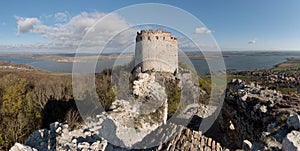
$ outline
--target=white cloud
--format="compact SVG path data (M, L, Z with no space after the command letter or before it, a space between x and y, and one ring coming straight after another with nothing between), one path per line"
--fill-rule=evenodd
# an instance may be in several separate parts
M208 34L213 32L215 32L204 27L197 27L199 28L195 28L195 33L198 34Z
M256 40L254 39L250 40L249 39L248 44L255 44L256 42Z
M60 49L64 49L66 48L75 50L80 43L83 37L85 37L85 44L82 44L88 47L98 47L104 45L107 40L113 35L117 34L117 31L121 31L127 29L126 34L119 34L118 39L114 41L115 46L121 45L126 43L130 40L134 40L134 35L136 31L130 28L126 20L125 20L116 14L112 14L108 17L102 18L108 14L98 12L94 12L90 13L86 12L84 12L72 17L71 17L69 21L66 13L56 13L53 18L57 21L62 21L61 23L52 25L44 25L40 19L34 18L30 18L16 17L18 26L18 34L25 33L33 33L38 34L45 38L50 40L51 42L47 43L43 43L39 44L39 47L44 47ZM94 29L88 34L89 36L84 35L92 28ZM96 24L100 19L104 19L100 24Z
M21 33L34 33L41 34L46 32L47 28L47 26L43 25L41 21L39 19L35 18L25 18L17 16L15 17L17 20L17 26L18 30L17 35L19 35Z
M67 22L68 20L68 13L66 12L59 12L54 14L55 22L59 22L59 23L63 22Z

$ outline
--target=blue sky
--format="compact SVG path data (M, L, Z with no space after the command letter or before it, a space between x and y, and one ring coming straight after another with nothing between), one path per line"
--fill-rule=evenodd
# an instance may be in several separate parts
M223 50L300 50L300 0L295 0L284 1L282 0L256 0L242 1L238 0L220 1L215 0L191 1L176 1L172 0L162 2L177 7L178 7L194 15L203 22L214 37ZM92 19L96 20L113 11L129 5L141 3L162 3L159 1L126 1L120 0L112 1L74 1L69 0L61 1L57 0L51 1L30 1L23 2L11 0L12 1L0 1L0 52L9 51L49 51L56 51L60 52L65 50L68 46L72 47L74 42L69 42L77 36L80 37L82 33L73 33L76 32L68 29L75 22L81 22L82 25L75 28L80 30L82 26L88 26L90 24L84 24ZM124 21L119 22L117 17L114 21L121 26L126 26ZM61 38L62 34L64 43L57 43ZM90 19L85 20L84 16Z

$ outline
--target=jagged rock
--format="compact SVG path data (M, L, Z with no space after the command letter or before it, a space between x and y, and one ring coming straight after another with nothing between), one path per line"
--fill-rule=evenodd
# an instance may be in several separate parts
M265 147L269 150L276 150L274 151L279 150L283 147L282 146L281 142L278 142L274 137L269 135L270 136L266 136L262 138L264 141ZM269 133L268 131L267 133Z
M62 128L60 127L58 127L55 132L60 134L61 132L62 134Z
M268 132L262 132L262 137L264 138L270 135L272 133Z
M14 146L11 147L10 151L38 151L38 150L29 146L18 143L15 143Z
M138 73L137 75L138 79L134 81L133 82L133 94L140 97L144 97L148 95L151 90L149 89L152 87L154 87L154 89L159 89L159 85L155 82L155 77L154 73L150 74L146 73Z
M239 84L243 82L241 79L238 79L238 82Z
M101 141L103 142L97 141L93 143L90 147L91 151L92 150L104 151L106 148L108 144L107 141Z
M300 116L297 114L293 114L295 115L291 115L287 120L287 125L292 128L296 130L299 130L300 128Z
M259 107L261 108L259 108L262 113L266 113L268 110L267 111L267 106L263 105L261 106Z
M288 134L287 135L283 140L282 145L282 150L285 151L299 151L300 149L300 132L298 131L293 131Z
M71 142L75 144L77 144L77 139L75 137L74 140L73 138Z
M235 83L238 84L242 83L242 80L240 79L232 79L231 83Z
M220 144L211 138L205 137L201 132L195 131L185 128L174 125L173 129L166 128L164 124L160 129L156 130L154 139L162 138L167 139L172 139L168 141L163 140L167 144L148 149L151 150L167 150L165 151L174 150L197 150L202 149L215 151L219 151L223 150ZM60 134L56 134L56 145L55 143L56 148L48 149L38 149L39 150L60 150L64 151L71 150L100 150L98 151L110 150L129 151L129 149L122 148L109 143L105 140L96 134L96 132L90 128L98 123L89 123L79 129L73 130L68 132L67 131L68 135L62 135L65 133ZM28 146L20 144L17 144L10 150L15 151L38 151L34 148L31 148L38 144L36 142L47 143L48 140L41 141L41 137L36 137L35 133L35 137L31 137L31 143L34 143ZM162 129L168 132L168 134L161 134ZM39 130L34 133L43 132L47 132L44 130ZM64 124L60 124L56 128L60 127ZM154 140L149 140L148 144ZM176 131L178 133L172 133ZM153 139L153 135L150 139ZM85 133L90 132L91 134Z
M267 110L267 106L259 104L258 102L254 107L254 110L257 111L262 112L260 113L265 113L269 110Z
M219 115L218 125L222 131L226 131L226 134L218 133L213 135L219 135L225 139L220 142L225 146L233 149L242 148L244 139L252 142L252 150L261 150L265 149L270 150L280 150L282 145L281 144L283 138L287 135L288 127L286 123L287 115L300 111L283 103L289 104L284 99L280 92L253 83L245 84L245 82L236 79L229 83L227 87L225 101L222 110L222 114ZM234 124L236 130L231 131L230 125ZM242 88L241 84L245 85ZM281 108L284 105L284 109Z
M248 97L247 93L240 98L244 101L246 101Z
M246 151L251 151L252 147L252 143L250 141L246 140L245 141L244 139L242 148Z
M82 150L87 149L89 149L90 145L88 142L83 142L78 144L78 149Z
M229 121L229 125L230 123L229 128L229 129L233 131L234 129L235 131L235 127L233 123L231 122L233 121Z

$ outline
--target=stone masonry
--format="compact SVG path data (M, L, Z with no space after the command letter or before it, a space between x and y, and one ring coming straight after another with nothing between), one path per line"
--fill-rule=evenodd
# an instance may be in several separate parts
M173 73L177 71L178 69L178 43L176 38L171 36L171 33L160 30L152 31L154 30L142 30L139 32L137 32L136 40L135 57L135 64L136 66L140 66L142 68L142 72L149 71L160 71Z

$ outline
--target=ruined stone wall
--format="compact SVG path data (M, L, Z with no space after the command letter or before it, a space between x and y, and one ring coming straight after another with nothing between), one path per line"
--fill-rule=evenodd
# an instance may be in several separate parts
M219 142L217 142L211 138L204 136L201 132L188 129L185 128L173 139L168 143L166 144L167 148L162 150L171 151L181 150L184 151L192 151L196 150L205 151L221 151L223 150L228 151L228 149L222 147Z
M222 145L232 149L244 148L245 142L248 142L253 150L281 150L283 147L283 140L289 132L294 129L288 122L290 118L297 118L300 112L300 108L298 100L295 101L283 99L283 95L278 91L270 89L261 86L252 82L246 84L244 80L234 79L227 85L226 95L221 112L212 130L210 130L204 135L211 137L215 140L220 142ZM300 122L291 122L294 123L300 123Z
M136 37L135 64L141 66L143 72L148 70L153 71L161 71L168 72L172 73L178 69L178 43L176 38L172 37L170 32L165 32L161 30L154 31L152 30L143 30L139 32L138 32Z

